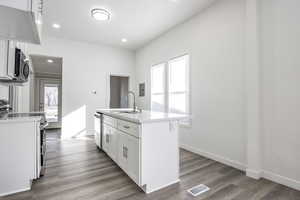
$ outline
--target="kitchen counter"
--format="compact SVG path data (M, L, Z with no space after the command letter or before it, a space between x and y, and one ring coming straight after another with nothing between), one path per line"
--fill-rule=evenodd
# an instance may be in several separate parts
M143 110L142 112L132 113L133 109L97 109L95 117L95 144L104 151L141 189L147 193L153 192L179 182L179 150L178 137L179 139L178 127L179 121L189 119L189 115L182 115L178 114L148 111Z
M40 121L44 119L45 119L45 113L41 112L32 112L30 113L12 113L0 115L0 123L20 122L33 121Z
M184 120L189 119L189 116L187 115L171 113L157 112L145 110L141 110L143 111L139 113L126 113L126 111L131 111L131 109L97 109L96 112L116 118L139 124L166 121L173 121Z
M40 177L45 165L45 154L46 150L45 139L45 133L43 130L47 123L45 120L45 113L6 113L1 115L0 120L0 155L1 159L0 164L1 168L0 173L0 197L22 191L30 190L31 186L32 180L37 179Z

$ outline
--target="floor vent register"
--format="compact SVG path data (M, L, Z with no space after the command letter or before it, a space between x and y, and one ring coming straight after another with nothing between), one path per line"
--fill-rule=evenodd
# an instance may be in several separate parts
M201 194L202 194L210 190L210 188L203 184L199 184L201 185L198 185L187 190L188 193L195 197L200 195Z

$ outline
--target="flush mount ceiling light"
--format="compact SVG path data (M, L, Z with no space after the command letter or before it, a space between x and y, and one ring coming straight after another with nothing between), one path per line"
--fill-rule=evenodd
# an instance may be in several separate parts
M61 27L60 24L55 23L51 25L53 26L51 27L58 29Z
M107 10L103 9L95 8L96 9L92 9L91 12L91 16L95 19L101 21L107 21L109 20L111 15Z
M121 41L124 43L126 43L128 40L125 38L124 37Z
M46 61L49 63L53 63L53 60L49 59Z

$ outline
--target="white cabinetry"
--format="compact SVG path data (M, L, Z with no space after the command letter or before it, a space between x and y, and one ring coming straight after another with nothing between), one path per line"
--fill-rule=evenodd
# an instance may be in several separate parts
M138 125L128 122L111 118L104 115L103 134L103 150L123 169L128 175L131 178L139 185L140 183L140 150L139 146L140 144L140 139L132 135L138 135Z
M104 124L103 129L103 149L116 163L117 161L118 149L118 133L116 129L106 124Z
M41 15L42 15L43 7L43 0L0 0L0 6L4 6L17 9L20 10L26 11L33 12L34 16L36 20L40 19Z
M7 64L8 60L8 41L2 40L0 40L0 77L1 79L5 79L9 77L7 77L8 71L7 73L8 62Z
M114 114L107 116L104 111L102 121L104 129L103 134L103 149L137 185L143 189L147 193L153 192L175 183L179 182L179 155L178 132L178 124L176 120L169 120L141 122L137 122L135 123L129 120L126 120L125 114L120 114L120 116ZM131 114L128 118L134 120L138 119L138 115Z
M34 15L34 17L35 23L37 27L38 33L40 39L40 41L42 36L41 33L42 35L42 31L43 17L42 19L43 13L43 0L31 0L31 11Z
M40 44L42 24L43 4L43 0L0 0L0 18L6 20L6 23L0 24L0 37L2 38L20 41L24 41L32 43Z
M21 10L22 10L26 11L31 9L31 0L0 0L0 5L9 7L14 8Z
M0 197L6 195L26 190L30 190L32 180L39 178L40 174L41 167L40 140L40 121L36 120L33 121L31 120L16 121L12 120L0 120L0 164L1 168L0 173Z
M118 157L118 163L121 168L127 173L129 177L133 180L139 185L140 183L140 154L139 156L140 149L139 147L140 143L139 139L120 131L118 131L119 139L118 152L119 150Z

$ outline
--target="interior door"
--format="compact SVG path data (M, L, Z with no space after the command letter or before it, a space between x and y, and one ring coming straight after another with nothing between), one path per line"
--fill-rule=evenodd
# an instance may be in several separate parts
M45 112L47 121L49 124L48 128L60 128L61 126L61 81L59 80L41 80L40 83L40 90L39 105L39 109L41 112Z

